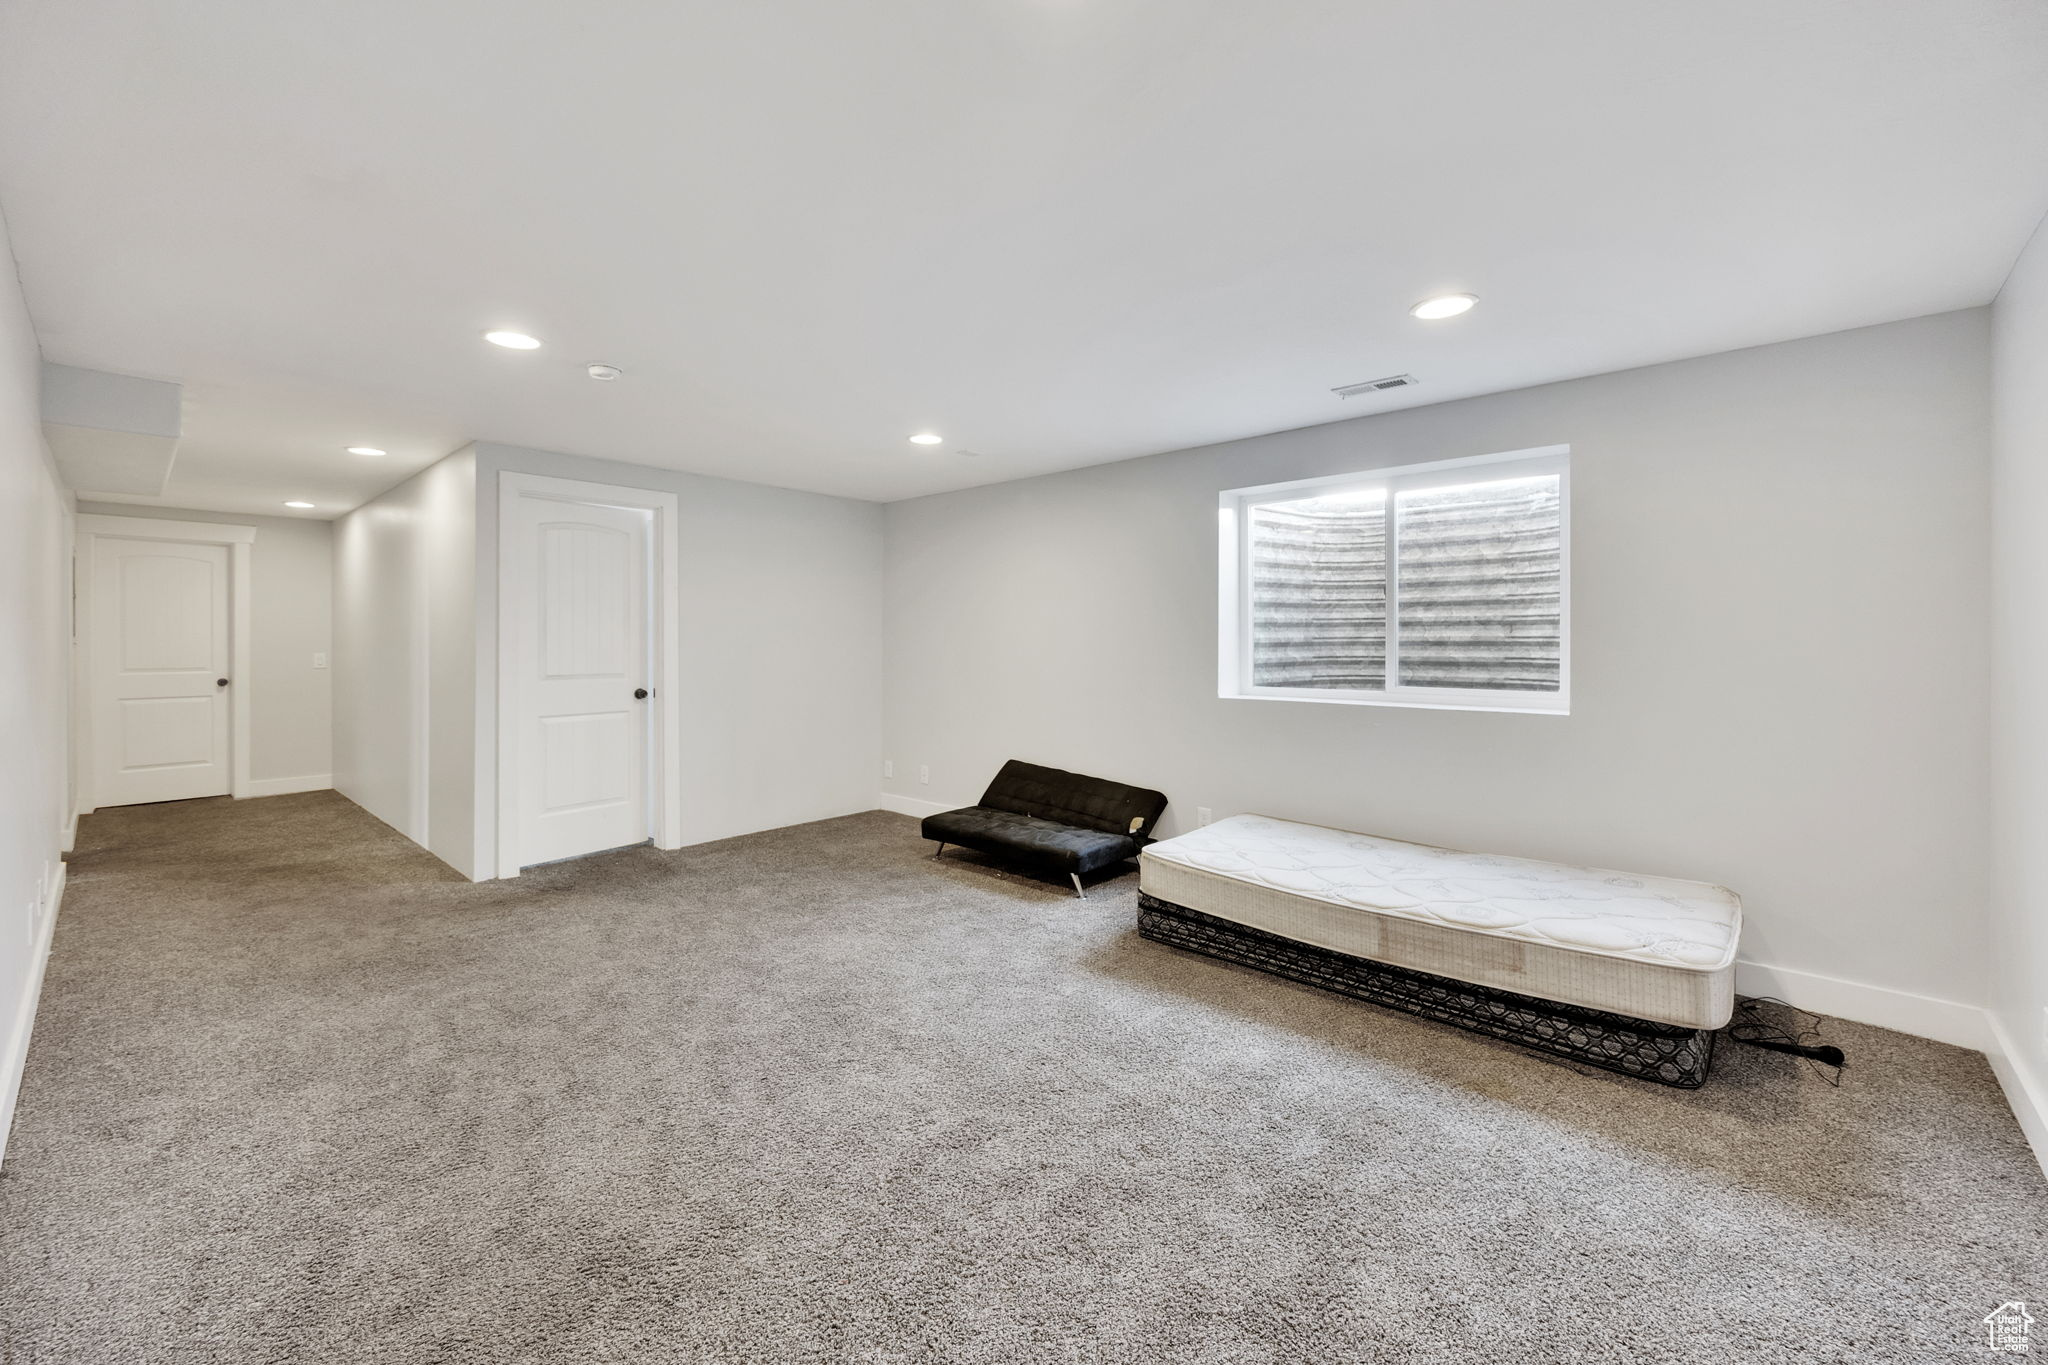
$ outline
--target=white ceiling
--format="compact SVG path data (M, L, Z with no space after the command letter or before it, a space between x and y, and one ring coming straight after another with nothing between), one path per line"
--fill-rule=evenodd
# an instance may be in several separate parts
M537 1L11 0L0 23L0 196L48 359L185 383L185 437L163 503L256 512L298 495L331 516L474 437L887 500L1987 302L2048 202L2048 5L2023 0L1728 0L1683 6L1630 0L699 0ZM1456 288L1483 296L1467 318L1424 325L1405 312L1418 297ZM1422 381L1413 394L1338 401L1329 387L1405 370ZM481 343L487 327L526 329L550 344L525 355ZM610 386L583 377L590 361L625 367ZM340 453L356 442L390 449L382 462ZM904 439L929 426L949 441L929 450Z

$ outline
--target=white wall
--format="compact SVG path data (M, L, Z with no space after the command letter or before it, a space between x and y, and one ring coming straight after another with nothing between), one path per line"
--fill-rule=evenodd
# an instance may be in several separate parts
M4 224L0 222L0 768L0 1026L0 1150L5 1147L62 878L61 852L69 819L68 688L70 565L70 498L59 485L38 423L39 351L22 298Z
M257 536L251 548L251 776L260 793L267 787L306 790L330 785L332 770L332 669L314 668L314 654L332 655L333 533L329 522L136 505L79 502L79 512L257 527Z
M496 472L509 471L675 492L679 499L683 840L695 843L873 808L879 762L882 670L882 509L878 504L525 448L479 443L479 563L496 564ZM478 707L480 788L495 792L495 701L488 681L495 664L497 607L494 577L486 571L478 577L484 686ZM495 860L495 828L479 829L481 867Z
M1993 607L1994 867L1991 926L1993 974L1991 998L2009 1090L2043 1162L2048 1164L2048 536L2041 527L2048 514L2048 226L2036 233L1994 305Z
M336 789L467 875L477 875L475 792L475 454L465 448L334 523L334 772Z
M335 526L336 788L468 876L489 876L496 863L495 815L497 474L508 471L672 491L679 495L683 839L692 843L873 808L880 738L882 509L875 504L510 446L477 443L338 521Z
M1739 889L1746 901L1745 959L1974 1007L1983 1001L1987 835L1987 316L1975 310L1307 429L890 505L884 751L897 765L889 799L901 810L972 801L1003 759L1014 756L1162 788L1172 799L1163 832L1189 828L1197 806L1266 813L1442 844L1710 880ZM1215 688L1217 491L1235 486L1560 443L1573 447L1574 703L1570 717L1218 699ZM1826 983L1752 972L1747 984L1801 990L1836 1014L1855 1013ZM1928 1033L1983 1028L1977 1009L1926 1003Z

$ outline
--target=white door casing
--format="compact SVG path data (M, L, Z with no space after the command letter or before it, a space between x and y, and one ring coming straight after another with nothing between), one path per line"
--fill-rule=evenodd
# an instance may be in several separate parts
M223 795L231 790L228 681L230 667L228 553L223 546L95 537L92 676L89 682L94 710L96 795L100 805L119 805Z
M85 514L78 517L76 651L79 809L230 794L242 797L248 787L246 686L248 650L248 552L255 528Z
M506 474L500 486L500 875L514 875L522 867L646 841L675 847L663 834L667 795L657 755L664 747L665 655L674 642L656 618L670 594L662 590L673 503L666 495Z

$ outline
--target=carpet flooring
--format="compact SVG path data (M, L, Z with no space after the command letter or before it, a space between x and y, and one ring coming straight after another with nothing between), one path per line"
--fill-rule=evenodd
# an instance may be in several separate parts
M336 795L108 810L84 821L0 1187L0 1360L38 1365L333 1361L436 1365L734 1362L1911 1362L1989 1359L1978 1320L2006 1300L2030 1300L2048 1338L2048 1190L1981 1056L1902 1035L1830 1021L1852 1064L1836 1089L1798 1060L1724 1044L1709 1086L1686 1093L1597 1073L1138 939L1133 875L1100 884L1089 900L961 854L934 863L910 819L878 811L666 853L637 848L472 886Z

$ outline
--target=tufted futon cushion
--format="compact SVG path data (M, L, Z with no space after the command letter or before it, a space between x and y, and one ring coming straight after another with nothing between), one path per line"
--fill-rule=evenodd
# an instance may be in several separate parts
M1086 873L1137 855L1138 847L1132 839L1098 830L1075 828L1030 816L982 807L969 807L929 817L922 826L923 837L981 851L1029 858L1071 873Z
M1057 823L1142 839L1147 836L1168 803L1163 793L1015 760L1005 763L980 800L979 807L1011 812Z
M921 826L924 838L1040 863L1066 873L1085 873L1136 856L1168 802L1163 793L1011 759L1004 765L977 805L928 817Z

